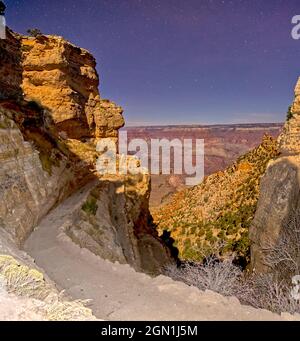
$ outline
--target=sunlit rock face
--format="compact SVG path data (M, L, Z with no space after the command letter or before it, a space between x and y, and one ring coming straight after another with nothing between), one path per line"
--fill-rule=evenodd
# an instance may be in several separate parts
M300 78L299 78L295 88L295 98L293 103L290 109L290 116L285 125L283 132L280 137L279 141L282 153L291 155L300 153Z
M73 241L106 259L129 264L139 271L146 271L152 274L160 272L171 259L169 251L159 238L152 224L148 207L150 188L150 178L148 174L128 175L115 174L110 177L105 177L97 172L96 165L99 154L96 149L97 142L110 140L115 144L118 139L118 129L124 125L121 107L110 101L101 98L98 90L99 80L94 57L87 51L71 44L61 37L53 36L22 37L8 30L8 39L0 42L0 131L0 227L7 231L17 244L21 246L41 220L54 208L58 206L69 196L87 184L94 188L91 195L97 208L94 216L81 209L66 231Z
M96 69L96 63L94 57L87 51L77 47L68 42L61 37L53 36L40 36L35 38L29 37L21 39L23 54L23 79L22 86L26 100L32 100L37 102L49 110L53 122L58 130L66 133L68 137L77 139L85 137L116 137L118 129L124 125L124 121L122 115L122 108L107 100L100 99L99 88L99 78Z

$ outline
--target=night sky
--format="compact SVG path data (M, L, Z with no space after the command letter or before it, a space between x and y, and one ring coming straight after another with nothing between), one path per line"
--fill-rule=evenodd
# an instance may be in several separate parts
M119 0L6 0L7 10L6 18L9 26L17 32L25 33L28 28L38 27L44 34L58 34L93 53L97 60L100 77L100 89L102 97L109 98L124 107L127 124L182 124L269 122L278 122L284 120L287 109L293 98L293 89L300 72L300 40L293 40L291 36L292 25L291 20L294 15L300 14L300 0Z

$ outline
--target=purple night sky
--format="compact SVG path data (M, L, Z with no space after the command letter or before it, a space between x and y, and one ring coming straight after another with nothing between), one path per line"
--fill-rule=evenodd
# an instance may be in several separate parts
M39 28L44 34L58 34L93 53L97 60L101 82L100 87L102 97L109 98L124 107L126 120L130 124L179 124L267 122L283 121L288 107L292 100L294 85L300 73L300 40L293 40L291 36L292 25L291 20L294 15L300 14L300 0L115 0L18 0L6 0L7 10L6 17L8 25L17 32L25 33L28 28Z

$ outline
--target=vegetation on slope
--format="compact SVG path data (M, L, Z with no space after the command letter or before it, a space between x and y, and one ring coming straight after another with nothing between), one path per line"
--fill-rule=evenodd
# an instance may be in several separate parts
M179 257L183 260L199 261L209 254L212 244L219 243L223 245L221 254L231 254L248 262L250 245L248 235L248 230L254 216L259 195L259 188L260 180L266 169L268 162L279 155L277 143L272 137L266 135L261 145L240 158L231 166L224 170L206 177L201 184L175 194L170 202L156 209L152 213L160 234L167 230L175 241L175 245L179 251Z
M98 208L97 203L97 199L95 197L91 197L86 200L86 201L82 206L82 210L86 212L86 213L90 215L94 215L95 217Z

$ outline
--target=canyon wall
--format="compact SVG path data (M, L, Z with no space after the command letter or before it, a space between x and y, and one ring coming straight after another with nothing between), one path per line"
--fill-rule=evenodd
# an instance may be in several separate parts
M251 264L253 269L257 272L266 272L270 270L270 265L268 259L268 255L272 249L276 248L287 228L289 228L290 223L295 217L299 216L300 202L300 78L295 89L295 99L290 109L289 116L284 128L283 132L279 138L279 144L281 155L274 161L270 162L261 183L260 197L254 220L250 229L250 237L252 241L251 254ZM293 245L288 245L290 254L292 254Z
M145 174L141 177L115 175L114 179L105 179L97 173L95 165L97 160L96 144L99 139L108 138L117 143L118 129L124 125L121 107L108 100L102 99L98 90L99 80L94 57L87 51L71 44L61 37L53 36L22 37L9 31L8 39L0 42L0 55L6 57L0 61L0 88L0 227L8 231L18 245L22 245L37 224L50 210L58 205L67 197L89 182L94 184L93 195L99 209L92 222L89 214L84 215L83 209L80 222L74 220L74 226L69 226L69 235L83 247L90 247L85 241L88 237L98 245L93 251L112 261L117 260L131 265L138 270L145 270L152 273L159 272L163 264L171 260L167 249L158 237L156 231L151 225L148 207L150 187L149 177ZM104 239L99 238L105 225ZM85 231L83 227L89 224L90 228ZM99 237L93 239L94 234ZM105 224L108 219L111 223Z
M277 139L283 128L283 123L257 124L249 124L203 125L192 125L162 126L126 127L125 129L128 134L128 141L140 138L147 140L149 151L151 147L151 139L167 139L170 141L178 139L183 143L185 139L205 139L204 172L206 176L222 171L231 165L241 156L258 146L261 142L265 133ZM150 208L154 208L166 203L170 200L175 193L182 190L187 187L185 181L189 175L184 173L182 174L174 174L174 156L171 152L171 166L170 174L151 174L151 185Z
M88 137L96 137L100 138L107 137L118 137L118 129L124 125L124 121L122 115L122 108L107 100L100 99L99 88L99 78L96 69L96 62L94 58L88 51L77 47L68 42L61 37L51 36L40 36L36 38L26 37L21 39L23 54L23 79L22 86L26 100L31 100L36 101L51 112L51 117L58 131L64 133L66 137L76 139Z
M117 261L122 264L128 263L138 270L142 269L148 273L155 274L162 265L170 262L169 254L162 243L151 221L149 211L150 183L150 176L146 173L138 175L107 176L91 190L89 195L82 207L73 214L72 218L64 227L65 233L77 244L81 247L88 249L95 254L112 261Z
M57 166L52 168L51 176L44 168L40 158L40 152L29 142L25 140L19 128L13 119L13 114L19 114L18 110L15 111L7 109L0 105L0 209L0 227L8 230L18 244L21 244L28 236L40 218L46 214L54 205L65 197L71 191L68 187L72 180L72 174L71 170L66 168L66 163L62 158L58 151L56 151L62 160Z

